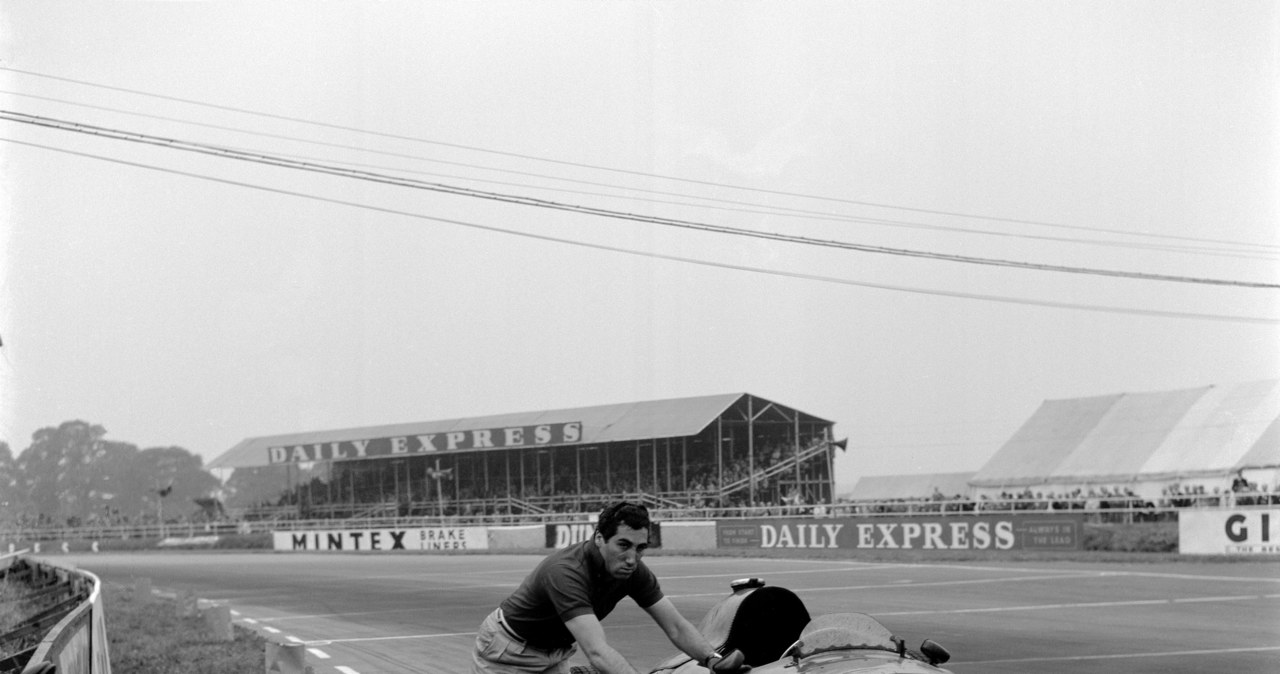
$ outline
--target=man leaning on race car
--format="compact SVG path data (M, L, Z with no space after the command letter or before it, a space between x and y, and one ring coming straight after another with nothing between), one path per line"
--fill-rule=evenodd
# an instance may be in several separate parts
M569 673L569 659L580 647L593 667L605 674L636 674L637 670L607 643L600 620L607 616L624 596L629 596L653 618L673 644L715 674L734 674L751 670L738 650L723 655L716 653L705 637L664 597L656 578L641 559L649 544L650 520L645 506L620 501L601 511L592 539L549 554L482 623L477 634L473 660L473 674Z

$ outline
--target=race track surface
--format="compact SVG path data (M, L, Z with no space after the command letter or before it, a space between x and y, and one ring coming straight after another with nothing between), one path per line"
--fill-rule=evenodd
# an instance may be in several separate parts
M947 667L957 674L1035 672L1042 674L1256 672L1280 672L1280 563L1105 563L999 562L894 564L833 560L717 558L650 555L646 558L672 602L696 625L710 606L727 594L731 579L756 575L798 593L812 615L852 611L870 613L913 646L928 637L942 643L954 655ZM135 577L148 577L159 591L193 591L201 598L229 604L238 624L261 631L271 640L304 642L315 674L467 673L474 632L485 615L516 586L542 555L387 555L215 552L52 555L49 560L88 569L109 582L131 583ZM643 672L675 652L643 611L626 599L603 623L611 644Z

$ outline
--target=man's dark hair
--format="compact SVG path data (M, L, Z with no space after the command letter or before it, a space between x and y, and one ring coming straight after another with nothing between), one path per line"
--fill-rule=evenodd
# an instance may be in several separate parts
M642 504L632 503L622 501L607 506L599 515L596 530L607 540L613 537L622 523L635 530L650 529L650 521L647 507Z

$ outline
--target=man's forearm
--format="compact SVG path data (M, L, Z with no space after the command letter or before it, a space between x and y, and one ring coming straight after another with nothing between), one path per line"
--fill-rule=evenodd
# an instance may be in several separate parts
M700 662L713 652L714 648L701 633L686 620L682 620L675 633L668 635L671 642L680 650Z

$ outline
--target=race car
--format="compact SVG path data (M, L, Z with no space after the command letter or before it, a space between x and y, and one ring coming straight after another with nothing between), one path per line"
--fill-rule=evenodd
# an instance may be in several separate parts
M871 616L860 613L838 613L811 618L804 604L796 594L782 587L768 586L760 578L748 578L731 582L731 594L709 610L698 628L719 652L727 655L739 650L754 674L781 674L792 671L802 674L951 674L940 666L950 659L950 652L932 640L925 639L918 650L908 648L904 640L894 635ZM706 674L708 669L680 653L654 668L650 674Z

